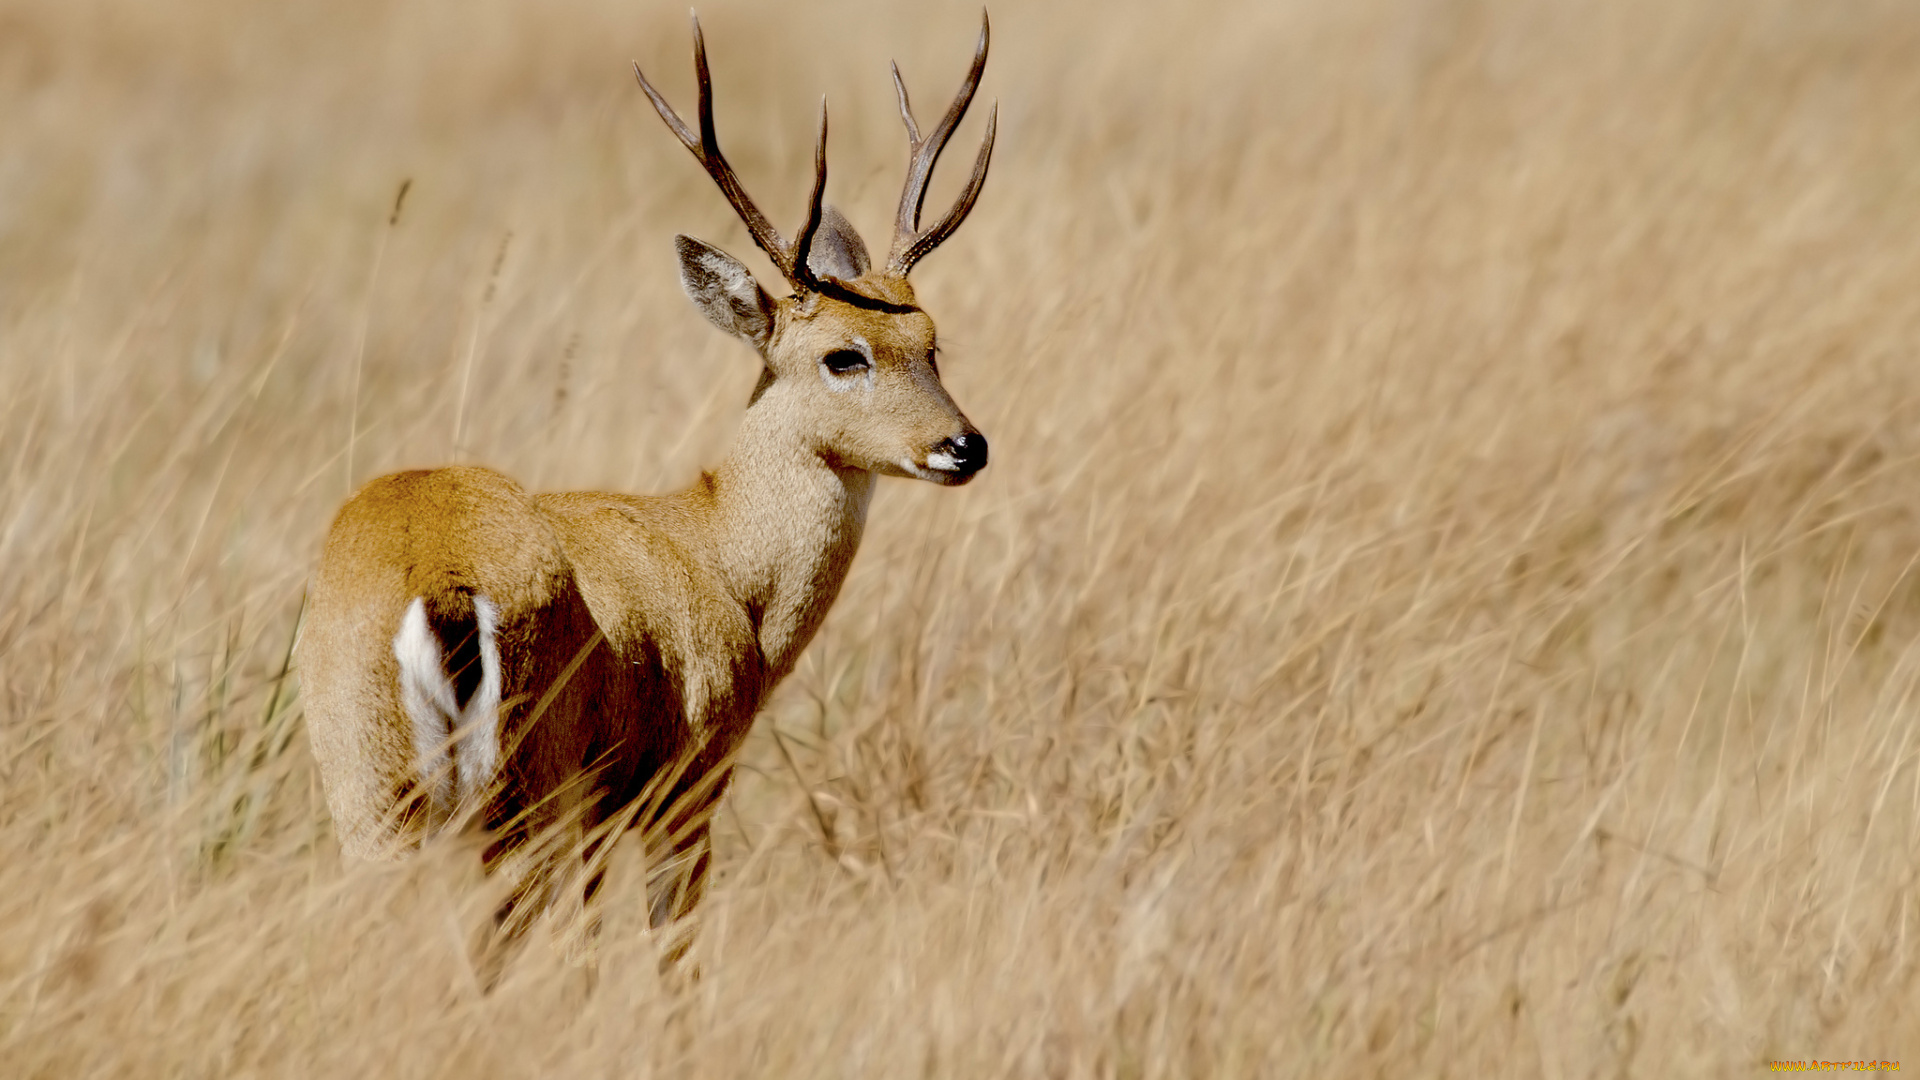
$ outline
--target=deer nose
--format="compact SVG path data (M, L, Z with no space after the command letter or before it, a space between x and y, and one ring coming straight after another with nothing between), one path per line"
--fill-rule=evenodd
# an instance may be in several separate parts
M979 432L965 432L957 436L944 440L941 448L951 456L956 471L967 474L975 473L987 465L989 452L987 439Z

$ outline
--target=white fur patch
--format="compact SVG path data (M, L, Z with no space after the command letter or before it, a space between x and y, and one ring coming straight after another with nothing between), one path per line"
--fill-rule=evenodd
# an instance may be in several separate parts
M957 458L949 452L942 450L929 454L927 460L927 467L930 469L950 472L959 470L960 464Z
M446 721L453 708L453 689L442 668L440 645L427 622L423 599L415 598L406 610L392 646L400 668L401 703L411 722L416 768L431 809L441 816L451 810L453 783L451 764L443 755L449 734Z
M897 463L908 476L924 480L932 480L937 475L931 470L921 466L908 458L901 458Z
M497 640L497 609L487 597L476 594L474 602L482 675L480 683L462 714L458 729L456 750L460 800L468 805L484 796L495 775L499 750L498 717L502 684Z
M498 711L502 686L497 641L497 608L484 596L473 597L481 667L481 681L464 709L457 705L454 685L444 669L442 645L428 623L422 598L415 598L408 606L392 645L400 670L401 701L411 723L416 769L434 815L443 818L484 796L498 766Z
M730 259L707 257L701 259L701 266L719 282L722 289L730 294L750 292L757 284L749 271L742 265Z

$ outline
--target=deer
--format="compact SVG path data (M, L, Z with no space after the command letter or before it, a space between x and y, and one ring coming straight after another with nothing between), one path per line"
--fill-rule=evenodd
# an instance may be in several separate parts
M973 60L945 115L923 136L896 63L891 71L910 156L885 264L876 265L848 219L824 201L828 112L822 98L807 215L792 241L785 240L748 195L717 141L704 36L693 18L698 129L690 128L634 63L636 80L663 122L706 171L792 291L776 300L733 255L684 234L674 239L682 288L708 322L754 349L763 367L726 458L678 493L645 496L593 491L533 494L496 470L469 464L400 472L368 481L340 507L324 541L296 654L311 746L342 853L353 860L399 860L441 834L478 835L486 877L508 883L479 952L490 968L539 913L592 912L609 842L636 829L648 839L647 921L661 932L690 920L705 893L712 861L711 820L755 716L819 629L849 573L881 475L963 486L988 464L988 443L941 384L934 323L916 299L908 273L962 224L980 196L994 148L998 105L991 107L970 177L943 217L921 226L931 171L974 98L988 56L989 26L984 11Z

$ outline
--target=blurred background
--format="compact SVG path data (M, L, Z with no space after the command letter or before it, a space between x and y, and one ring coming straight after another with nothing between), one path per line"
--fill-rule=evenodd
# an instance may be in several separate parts
M990 181L968 224L915 271L954 397L993 442L993 466L963 491L884 481L852 576L824 630L760 721L716 831L721 851L689 981L659 978L634 860L615 867L595 993L580 995L561 926L480 996L463 945L488 908L469 850L450 842L398 867L343 863L319 795L289 657L305 583L332 512L359 483L396 468L479 461L538 489L669 490L723 457L758 368L679 292L670 237L699 235L780 279L632 82L632 60L689 116L695 99L685 10L657 3L0 1L0 961L0 1061L23 1076L1180 1076L1745 1074L1773 1059L1895 1060L1916 1043L1917 683L1920 412L1920 9L1898 2L1484 0L1048 3L997 6L983 94L928 202L947 204L997 99L1001 126ZM831 100L830 198L882 248L907 157L886 66L898 59L924 123L945 105L972 55L977 6L703 3L722 142L760 206L789 231L803 210L818 97Z

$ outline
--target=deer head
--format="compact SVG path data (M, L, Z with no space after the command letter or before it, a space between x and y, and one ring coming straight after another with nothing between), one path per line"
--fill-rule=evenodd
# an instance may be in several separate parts
M893 69L898 102L909 139L910 159L886 264L876 269L858 232L834 207L825 206L827 110L822 100L816 146L814 180L805 221L790 244L752 202L718 146L713 119L710 76L698 18L693 21L694 59L699 91L697 134L687 126L635 64L635 76L664 122L707 170L761 248L791 285L793 294L774 300L741 262L712 245L682 234L676 238L682 284L692 301L714 325L753 346L766 365L749 407L778 409L792 436L835 467L923 479L946 485L964 484L988 463L987 442L947 394L938 376L935 323L919 306L907 277L912 267L956 230L976 202L986 176L995 136L997 107L991 112L971 177L949 212L928 228L920 228L926 185L936 162L973 99L987 58L989 30L985 13L971 69L944 117L923 139L896 64Z

